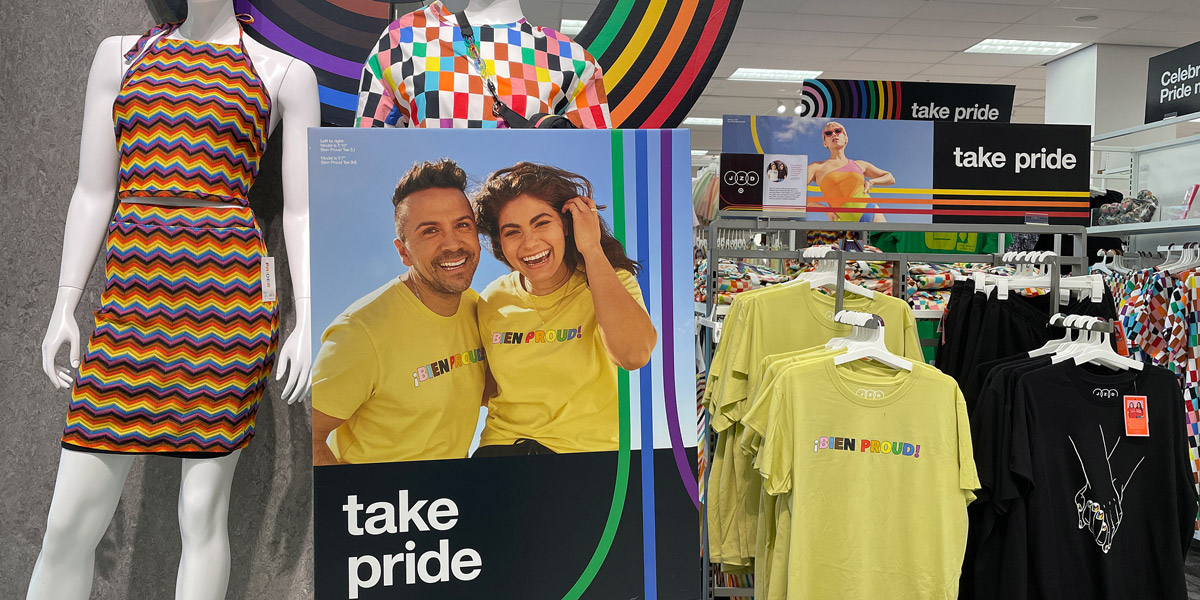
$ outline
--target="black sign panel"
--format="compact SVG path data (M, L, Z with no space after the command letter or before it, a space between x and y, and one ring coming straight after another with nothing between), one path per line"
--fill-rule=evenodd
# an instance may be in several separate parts
M856 80L814 79L805 81L801 93L801 116L808 117L914 120L963 122L1010 122L1015 91L1015 85L966 84Z
M1157 122L1164 119L1196 112L1200 112L1200 41L1187 46L1153 57L1149 59L1145 119L1145 123Z
M934 195L935 200L956 200L960 202L938 202L933 213L934 223L1043 223L1085 226L1089 224L1088 173L1090 132L1087 126L1050 126L1030 124L936 123L934 130L933 188L942 191Z
M719 210L753 209L762 210L764 197L763 154L743 154L721 153L720 158Z
M644 530L640 451L632 451L626 488L617 488L618 452L610 452L315 467L314 472L316 599L476 600L481 598L559 600L580 580L593 556L603 551L604 560L579 599L644 598ZM699 598L699 514L680 481L673 484L655 486L652 524L657 542L654 562L658 597L664 600ZM604 543L604 530L616 497L620 498L620 521L608 547ZM671 449L654 451L655 471L673 472L676 467Z

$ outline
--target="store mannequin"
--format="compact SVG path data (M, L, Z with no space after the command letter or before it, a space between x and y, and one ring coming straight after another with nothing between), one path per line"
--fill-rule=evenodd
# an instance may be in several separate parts
M439 0L390 22L364 64L355 123L357 127L481 128L542 126L554 128L556 119L542 120L547 114L566 118L576 128L610 128L611 122L601 67L583 46L551 27L541 27L524 19L519 0ZM459 15L465 15L476 35L462 37Z
M319 104L315 74L309 65L260 44L241 32L231 0L189 0L187 21L165 37L222 45L239 45L239 36L270 101L269 132L282 123L284 130L282 157L284 205L283 226L296 308L296 325L278 353L276 380L288 375L283 394L290 405L303 398L310 384L311 353L311 302L309 271L307 128L319 125ZM119 155L114 132L114 107L128 64L123 56L136 42L137 36L113 36L101 42L91 67L86 95L78 181L68 211L58 293L42 348L43 370L57 389L71 388L74 376L67 368L53 364L62 344L69 343L71 368L80 366L80 332L74 316L98 252L104 243L117 192ZM96 453L63 449L42 548L32 574L28 599L85 600L90 594L96 548L111 520L136 453ZM178 507L183 549L176 584L176 599L218 600L226 594L230 565L227 520L231 484L240 449L216 458L183 458ZM131 197L121 202L173 206L214 206L214 201L156 197Z

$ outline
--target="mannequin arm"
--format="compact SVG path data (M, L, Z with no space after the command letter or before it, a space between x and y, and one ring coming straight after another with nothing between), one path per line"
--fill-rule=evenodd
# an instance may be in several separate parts
M63 342L70 343L70 365L77 368L80 357L80 336L74 314L105 237L114 204L118 179L119 159L112 119L113 103L119 90L122 73L122 38L114 36L106 39L100 44L91 67L85 96L78 176L67 214L59 280L59 289L47 331L41 347L43 370L57 389L69 388L73 379L67 369L54 366L55 357Z
M296 59L290 65L281 85L279 94L283 134L282 174L284 198L283 227L297 314L296 325L281 349L276 379L282 379L286 371L288 376L282 395L290 405L302 399L311 385L311 369L312 365L309 215L308 146L308 128L320 125L320 108L315 74L309 66Z

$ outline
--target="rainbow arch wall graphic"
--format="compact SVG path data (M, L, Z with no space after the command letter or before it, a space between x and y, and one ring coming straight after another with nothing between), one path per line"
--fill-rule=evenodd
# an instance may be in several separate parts
M605 71L605 83L615 128L676 128L698 99L721 59L741 10L743 0L601 0L585 27L575 39L596 56ZM351 126L357 102L357 90L363 62L389 21L390 2L375 0L234 0L236 11L255 17L247 31L259 41L311 64L317 74L324 125ZM183 0L145 0L154 15L176 21L185 13ZM417 10L422 2L397 3L404 9Z

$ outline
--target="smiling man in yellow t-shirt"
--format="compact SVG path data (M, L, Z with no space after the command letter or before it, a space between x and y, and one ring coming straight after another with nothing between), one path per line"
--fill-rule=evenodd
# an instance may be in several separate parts
M399 182L393 196L397 237L394 243L408 271L352 304L325 330L313 373L313 452L316 465L458 458L466 457L476 426L487 377L486 354L479 336L476 317L477 293L469 288L479 261L480 247L473 211L465 195L466 175L452 160L416 164Z

